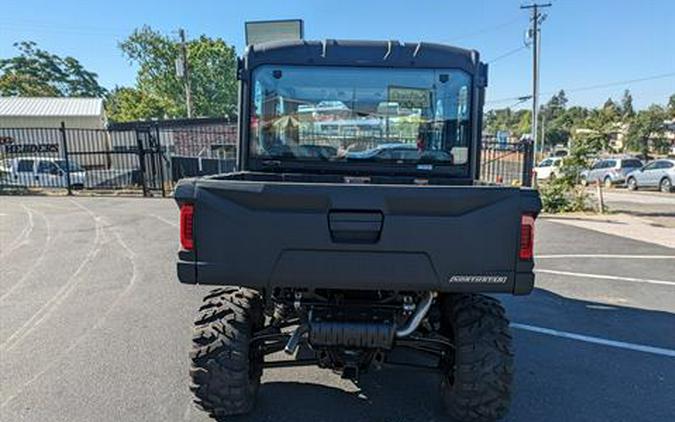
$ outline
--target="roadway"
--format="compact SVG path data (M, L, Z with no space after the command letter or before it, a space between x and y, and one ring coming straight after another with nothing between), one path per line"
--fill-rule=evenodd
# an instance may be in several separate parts
M176 280L174 266L177 237L177 210L171 200L132 198L0 197L0 421L118 421L207 421L208 417L192 405L188 384L188 354L193 316L207 287L181 285ZM537 227L537 290L528 297L502 296L512 321L516 350L515 396L508 421L544 420L553 421L671 421L675 411L675 249L633 240L541 219ZM256 410L245 420L264 421L340 420L417 421L444 420L435 376L408 370L387 370L366 374L358 385L341 379L329 371L312 368L272 369L265 373Z

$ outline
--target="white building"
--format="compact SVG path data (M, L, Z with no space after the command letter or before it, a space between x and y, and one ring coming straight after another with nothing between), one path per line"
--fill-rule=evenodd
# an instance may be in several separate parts
M48 158L64 158L63 134L59 129L63 121L67 129L68 150L73 155L72 160L87 169L111 168L111 159L105 152L110 151L110 142L108 132L104 130L107 124L103 106L103 100L99 98L37 97L0 97L0 156L8 158L33 155ZM95 152L102 152L99 154L91 154Z
M44 97L0 97L0 128L58 128L63 122L67 128L98 129L104 129L107 123L103 105L103 100L99 98Z

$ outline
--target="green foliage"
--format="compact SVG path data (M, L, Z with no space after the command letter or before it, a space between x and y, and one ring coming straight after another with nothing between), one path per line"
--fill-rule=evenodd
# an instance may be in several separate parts
M133 119L168 118L187 117L184 80L176 75L175 61L180 55L180 44L171 37L145 26L136 30L119 45L126 58L138 68L135 88L117 88L108 99L108 115L111 120L118 121ZM234 49L219 38L213 39L203 35L187 42L187 53L192 95L193 115L200 117L233 117L236 112L236 57Z
M531 113L527 110L518 110L514 111L509 108L505 108L503 109L498 109L490 110L485 113L485 132L494 134L494 133L505 130L511 132L512 136L519 137L531 131Z
M556 179L554 179L540 186L539 189L540 196L542 203L542 208L543 212L552 213L556 213L565 212L569 206L568 189L566 185Z
M621 102L621 111L624 118L632 118L635 113L633 106L633 99L628 88L624 92Z
M74 57L61 57L38 48L36 43L28 41L13 44L19 51L19 55L5 59L0 59L0 96L34 96L38 97L51 96L100 97L106 95L106 90L98 84L97 74L86 70Z
M162 99L151 94L142 92L136 88L124 87L115 87L109 94L106 99L106 107L108 116L112 116L112 119L116 121L124 121L145 120L150 118L163 119L166 115L166 110L170 107Z
M660 106L656 105L652 105L646 110L642 110L637 113L631 121L627 136L628 140L627 144L629 148L640 151L644 156L648 155L650 149L650 145L658 152L666 152L669 146L669 142L665 139L664 134L665 128L663 122L668 119L669 114L667 110Z
M539 190L543 211L549 213L576 212L587 211L592 209L589 202L589 197L585 189L563 178L556 178L540 186Z
M547 146L576 144L578 155L585 160L602 152L620 152L613 150L609 142L625 135L623 148L625 152L639 152L646 156L648 152L667 153L670 145L664 134L664 121L675 118L675 94L670 96L667 107L654 105L645 110L636 112L633 106L633 99L629 90L625 90L620 103L608 98L600 108L590 109L578 106L567 108L568 101L565 92L561 90L550 98L539 110L545 132L545 142ZM485 115L485 133L493 133L503 130L511 132L512 136L518 137L530 131L531 114L529 110L513 110L507 108L488 111ZM574 165L581 166L581 161Z

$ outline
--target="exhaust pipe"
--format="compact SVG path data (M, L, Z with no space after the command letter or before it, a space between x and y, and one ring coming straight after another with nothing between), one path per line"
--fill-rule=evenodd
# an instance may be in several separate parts
M413 333L417 328L428 312L430 308L434 298L436 294L435 292L428 292L425 297L421 299L414 313L402 327L396 329L396 337L404 337L409 335Z

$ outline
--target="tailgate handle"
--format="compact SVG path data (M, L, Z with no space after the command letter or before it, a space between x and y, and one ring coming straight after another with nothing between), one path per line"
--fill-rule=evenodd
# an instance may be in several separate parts
M379 240L383 222L383 214L379 211L330 211L328 220L330 233L333 241L337 243L375 243Z

